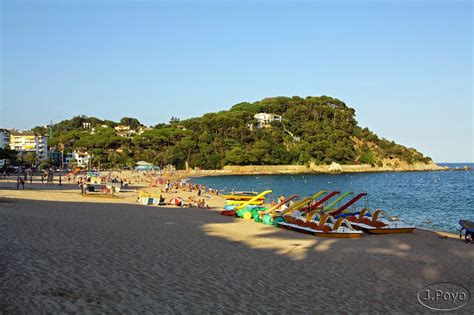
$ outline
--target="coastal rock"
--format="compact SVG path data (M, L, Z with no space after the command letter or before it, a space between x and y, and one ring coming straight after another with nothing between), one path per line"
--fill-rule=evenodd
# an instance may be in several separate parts
M383 165L377 166L368 164L346 165L341 165L335 162L329 165L317 165L312 162L309 166L303 165L247 165L243 166L235 165L230 165L224 166L222 170L209 170L193 171L193 176L197 176L202 175L206 176L211 175L222 175L227 174L231 175L244 174L287 174L310 173L332 173L336 172L345 173L383 172L395 172L418 171L438 171L449 170L448 167L438 165L433 162L424 163L420 162L411 164L397 159L388 159L383 161Z
M342 172L343 170L340 164L336 163L337 162L332 162L330 166L329 167L329 172Z

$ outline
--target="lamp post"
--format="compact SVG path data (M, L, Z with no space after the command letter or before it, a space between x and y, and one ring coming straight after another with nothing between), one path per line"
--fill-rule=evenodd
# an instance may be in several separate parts
M61 171L65 170L64 169L64 145L65 144L61 143Z

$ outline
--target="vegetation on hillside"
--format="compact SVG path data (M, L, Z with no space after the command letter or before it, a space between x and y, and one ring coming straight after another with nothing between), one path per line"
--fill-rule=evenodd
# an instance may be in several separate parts
M319 97L280 97L268 98L252 103L245 102L234 105L230 110L206 114L201 117L182 120L173 117L168 124L159 124L151 128L145 128L137 119L125 117L118 123L93 117L77 116L51 126L51 131L43 127L35 127L34 132L47 134L52 133L50 144L66 152L76 149L91 152L93 159L93 164L101 167L132 166L136 161L143 160L159 165L172 164L178 168L184 168L187 162L190 167L198 167L204 169L218 169L226 165L293 164L327 164L333 162L344 164L353 164L366 163L374 165L381 164L383 159L394 158L410 163L432 161L416 151L379 137L368 129L359 127L355 118L355 110L336 98L321 96ZM260 112L273 113L282 116L282 122L273 122L271 128L256 128L255 114ZM128 126L133 132L127 136L119 136L114 128L120 125Z

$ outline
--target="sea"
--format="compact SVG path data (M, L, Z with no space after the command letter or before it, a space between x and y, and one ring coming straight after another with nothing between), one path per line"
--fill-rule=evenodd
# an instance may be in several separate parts
M440 165L447 166L453 169L468 166L472 170L429 171L423 172L399 172L324 174L265 175L235 175L192 178L191 182L203 184L208 188L218 189L222 192L241 191L257 191L272 190L271 194L267 196L267 201L275 200L281 195L287 196L293 194L301 196L309 196L320 190L337 191L350 191L356 194L363 192L368 193L367 197L358 201L353 207L357 210L367 207L374 209L383 209L391 216L398 216L400 220L420 228L455 233L459 232L459 219L465 219L474 221L474 178L473 173L474 163L437 163Z

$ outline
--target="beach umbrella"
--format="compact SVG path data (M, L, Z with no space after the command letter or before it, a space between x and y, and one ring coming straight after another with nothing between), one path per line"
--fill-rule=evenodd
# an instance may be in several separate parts
M182 199L178 197L179 198L173 198L170 200L170 204L173 204L177 206L181 206L182 200Z

